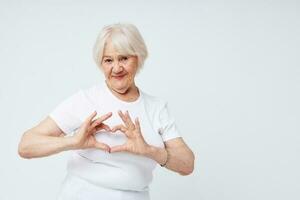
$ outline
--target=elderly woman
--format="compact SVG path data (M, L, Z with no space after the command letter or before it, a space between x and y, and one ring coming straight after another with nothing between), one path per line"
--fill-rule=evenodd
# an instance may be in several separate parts
M194 169L194 154L185 143L174 122L174 118L170 115L166 102L158 98L149 95L136 86L135 79L136 74L142 67L147 56L147 49L143 39L135 25L118 23L104 27L98 37L94 47L94 60L104 74L106 80L88 88L80 90L63 101L43 120L36 126L26 131L23 135L19 145L19 155L24 158L44 157L64 151L72 150L67 169L68 173L59 192L58 199L65 200L77 199L92 200L96 199L115 200L127 199L134 200L144 200L149 199L149 185L152 180L152 173L157 164L182 175L189 175Z

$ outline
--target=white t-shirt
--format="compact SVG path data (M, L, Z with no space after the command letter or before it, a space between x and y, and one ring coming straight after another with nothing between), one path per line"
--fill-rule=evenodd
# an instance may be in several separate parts
M133 120L138 117L140 122L142 135L148 144L159 147L165 147L163 142L180 136L179 132L175 124L174 119L170 114L166 102L145 93L139 89L140 95L138 99L133 102L126 102L119 99L111 93L105 82L103 82L86 89L81 89L58 105L49 115L57 124L66 135L73 135L83 122L93 111L97 111L97 117L101 116L109 112L114 114L104 122L112 128L116 125L123 123L118 114L118 110L124 111L128 110L130 115ZM126 190L143 191L148 190L148 186L152 180L152 171L157 165L156 161L146 157L126 152L109 153L95 148L76 150L73 152L68 162L68 172L78 176L90 182L100 186L116 189ZM96 135L96 139L111 146L119 145L125 143L127 139L125 135L121 132L111 133L101 130Z

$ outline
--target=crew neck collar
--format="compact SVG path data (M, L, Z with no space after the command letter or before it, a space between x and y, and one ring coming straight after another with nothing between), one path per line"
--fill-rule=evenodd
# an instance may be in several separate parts
M110 96L117 101L123 104L132 105L137 104L141 101L142 97L142 91L137 87L139 94L138 98L136 100L132 101L125 101L119 98L113 94L113 93L108 86L105 80L104 80L101 85L102 87L106 92Z

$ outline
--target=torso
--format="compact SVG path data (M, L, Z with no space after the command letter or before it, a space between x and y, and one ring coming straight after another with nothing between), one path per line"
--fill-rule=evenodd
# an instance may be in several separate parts
M149 158L125 152L111 153L111 154L98 149L76 150L69 161L68 166L69 172L73 173L92 182L106 187L118 189L142 191L148 190L148 186L152 179L152 172L157 163ZM104 122L111 127L123 123L118 114L118 110L124 111L128 110L132 119L139 118L141 126L141 130L144 138L147 143L158 147L163 147L164 145L161 137L154 128L145 108L145 97L141 90L138 99L132 102L126 102L119 99L113 95L107 86L104 84L97 85L84 91L87 101L85 106L91 110L96 110L99 116L109 112L113 113L112 117ZM122 132L110 133L103 130L96 134L96 139L111 146L124 144L127 139L125 135ZM82 123L85 119L87 113L81 115Z

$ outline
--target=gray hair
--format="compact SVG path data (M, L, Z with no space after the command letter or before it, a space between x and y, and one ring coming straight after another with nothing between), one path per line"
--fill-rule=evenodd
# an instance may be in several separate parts
M104 26L98 36L96 41L94 45L93 54L94 59L97 65L100 67L102 62L105 45L108 39L110 39L115 49L120 53L126 55L138 56L138 70L143 66L148 54L147 48L145 43L138 29L133 24L123 23L117 23L110 25Z

